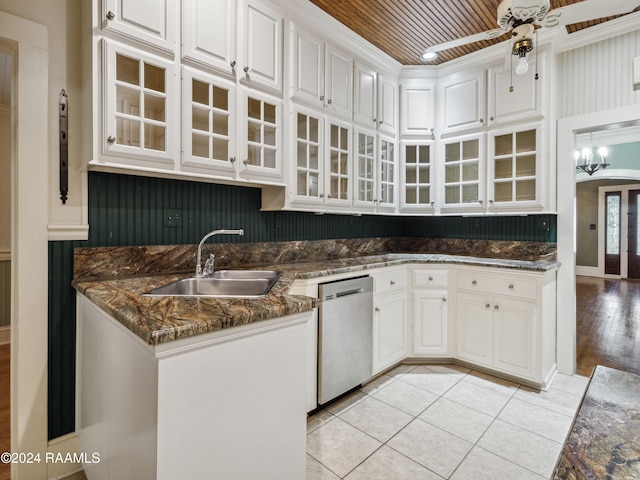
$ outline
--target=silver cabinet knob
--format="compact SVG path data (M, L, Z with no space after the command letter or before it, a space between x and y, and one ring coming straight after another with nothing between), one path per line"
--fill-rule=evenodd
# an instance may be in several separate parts
M479 123L482 123L480 124L484 123L484 119L480 118L482 119L479 119Z
M379 307L375 307L374 309L377 313L378 311L379 313L380 309Z
M112 136L108 136L107 139L107 143L111 144L111 145L115 144L116 140L116 137Z
M488 309L489 309L491 305L488 303L486 303L485 308Z
M475 280L474 280L471 282L473 286L476 286L477 285L477 281Z
M329 98L327 101L328 104L331 104L332 102L331 98L330 100Z
M236 61L234 60L230 62L230 65L232 69L235 68L236 64Z
M514 289L514 285L513 284L509 284L508 288L510 289Z
M429 281L433 281L433 277L431 276L429 276L428 279Z
M447 298L443 297L442 300L443 302L447 302Z
M396 281L395 283L395 280L391 280L390 283L391 285L395 285Z
M324 95L321 95L319 98L320 101L324 101L325 97Z
M494 121L494 117L492 115L489 119L490 121Z
M243 69L244 72L247 73L249 72L250 68L247 66L246 65Z
M494 308L495 310L499 310L499 305L495 305Z
M231 163L235 163L236 162L236 158L237 157L234 156L230 157L230 161Z
M107 20L111 21L115 19L116 18L116 14L112 11L108 11L106 14L106 16Z

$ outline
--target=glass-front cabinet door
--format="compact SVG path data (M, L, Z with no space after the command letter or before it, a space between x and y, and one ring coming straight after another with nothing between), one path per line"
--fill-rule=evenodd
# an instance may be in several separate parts
M442 212L483 210L483 188L484 182L483 167L484 137L479 135L458 138L442 142L444 177L443 187L444 191L441 207Z
M228 177L234 177L236 172L236 130L235 85L231 82L183 67L183 169L188 170L202 169L206 171L214 171Z
M355 139L355 184L354 205L366 209L373 210L378 199L376 188L376 133L362 130L356 130Z
M397 203L396 194L396 168L397 156L395 140L391 137L379 135L378 148L378 176L377 189L378 193L377 204L377 212L387 211L394 212Z
M324 139L323 132L324 121L320 115L314 111L295 105L292 112L291 133L294 139L292 154L295 166L294 175L292 179L293 202L318 205L322 203L324 194L322 155L322 148Z
M254 91L243 90L244 94L242 99L244 119L244 136L245 142L242 158L242 162L239 168L241 176L250 179L260 179L271 180L277 182L282 180L281 150L281 128L282 124L281 113L281 101L268 95L264 95Z
M350 123L340 121L336 119L327 119L327 129L325 134L327 137L327 149L326 154L327 160L326 167L325 202L328 205L349 207L351 203L351 143L352 128Z
M173 168L177 154L179 117L178 80L173 64L162 59L115 43L104 41L104 57L106 76L103 110L102 155L121 158L115 161L112 157L108 160L139 166L159 166L163 168Z
M407 141L402 143L401 149L402 151L402 185L400 203L401 201L400 209L404 211L409 211L432 212L434 203L433 198L433 167L434 145L434 141Z
M492 210L533 207L540 204L539 186L540 180L540 159L539 148L540 126L529 126L521 129L508 131L496 131L489 136L489 177L488 208Z

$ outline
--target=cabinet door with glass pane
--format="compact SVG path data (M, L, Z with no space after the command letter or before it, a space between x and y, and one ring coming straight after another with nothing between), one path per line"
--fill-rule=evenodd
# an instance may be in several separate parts
M444 192L441 201L441 211L475 211L484 209L483 201L484 185L484 135L479 135L460 137L442 142L442 153L444 158L441 164L444 169L444 181L442 185Z
M236 99L235 86L232 82L226 81L214 76L183 67L183 157L182 162L184 170L195 170L202 169L207 172L214 171L228 177L235 178L237 161L236 154Z
M241 101L242 105L244 136L244 146L239 167L240 177L248 179L282 182L281 146L282 138L281 130L282 126L282 108L280 100L270 96L254 91L244 90Z
M372 131L356 129L355 136L355 160L355 180L354 205L362 209L373 211L379 196L376 190L377 151L376 146L376 133Z
M292 158L291 162L292 178L292 203L297 203L318 205L323 203L324 190L323 175L323 163L324 121L323 116L312 110L294 104L291 116Z
M379 212L394 212L397 206L396 185L398 154L395 139L382 135L378 135L378 141L377 158L378 156L377 169L378 174L377 183L377 193L376 210Z
M351 189L351 145L352 127L350 123L341 121L336 119L328 118L325 132L326 138L326 150L325 155L327 159L325 171L325 205L350 207L352 202Z
M173 169L178 155L179 133L179 81L174 64L157 57L117 43L104 40L103 58L106 75L103 93L103 129L101 141L101 152L104 161L143 167L157 167L165 169Z
M400 210L407 211L432 212L434 207L433 192L434 185L433 181L434 173L433 165L434 151L434 141L408 141L402 143L402 165L401 169L402 183L400 202Z
M517 129L494 131L489 136L489 157L488 208L493 211L506 210L521 210L534 209L541 206L540 189L540 145L541 125L530 126Z

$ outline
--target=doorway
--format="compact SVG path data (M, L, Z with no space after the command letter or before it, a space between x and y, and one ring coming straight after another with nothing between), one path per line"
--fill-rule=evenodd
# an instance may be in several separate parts
M638 206L640 195L640 186L636 183L631 184L603 186L599 186L599 216L601 220L602 230L598 237L603 244L598 246L598 276L605 277L636 279L640 278L640 253L637 239L638 235Z
M11 125L12 107L13 78L15 54L11 44L0 41L0 452L11 451L10 375L11 335L11 294L12 290L11 277L11 240L12 232L11 218L12 204L11 200L12 180L11 168L12 152L12 129ZM10 464L1 463L0 468L0 480L10 479Z

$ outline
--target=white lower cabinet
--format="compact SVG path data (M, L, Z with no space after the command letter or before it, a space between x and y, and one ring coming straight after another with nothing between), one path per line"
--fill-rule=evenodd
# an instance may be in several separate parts
M407 320L406 268L387 270L373 275L374 279L374 304L373 327L373 374L378 373L407 357L408 349L409 331Z
M497 371L523 379L545 387L556 372L555 351L556 316L555 271L529 273L481 269L463 269L457 272L455 313L456 323L456 358L493 369Z
M446 270L415 269L413 273L413 308L412 312L413 324L413 354L417 356L449 356L449 326L448 275Z

